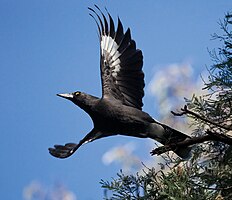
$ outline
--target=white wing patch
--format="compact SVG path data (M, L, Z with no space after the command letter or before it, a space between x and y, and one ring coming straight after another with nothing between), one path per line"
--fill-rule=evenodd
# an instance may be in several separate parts
M119 72L121 67L120 66L120 61L119 57L121 54L118 50L119 46L118 45L115 41L114 39L109 36L105 35L104 35L102 36L101 37L101 53L105 59L104 62L108 62L110 67L112 68L112 76L115 77L116 77L118 72Z

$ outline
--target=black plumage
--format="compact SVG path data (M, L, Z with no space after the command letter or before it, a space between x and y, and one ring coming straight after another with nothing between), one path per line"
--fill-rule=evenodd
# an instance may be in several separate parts
M156 140L163 144L175 143L189 138L190 137L170 127L155 120L148 114L142 111L143 104L142 99L144 95L144 74L142 70L143 62L143 58L142 51L136 48L136 43L131 37L131 33L129 28L124 32L122 24L119 18L118 19L117 29L116 29L112 18L108 12L108 20L100 9L95 5L96 11L90 7L91 14L97 24L99 34L100 46L100 65L102 88L102 97L100 98L81 92L76 92L68 94L58 94L58 96L65 98L71 101L89 114L93 121L94 127L78 144L72 143L68 143L64 145L54 145L54 148L49 148L50 155L60 158L65 158L71 155L83 144L101 138L114 135L124 135L145 138L151 138ZM191 147L172 149L177 154L184 159L190 156Z

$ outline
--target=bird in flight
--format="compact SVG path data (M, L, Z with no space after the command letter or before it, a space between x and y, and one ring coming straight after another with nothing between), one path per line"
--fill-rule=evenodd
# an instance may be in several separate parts
M57 94L58 96L69 100L88 113L92 120L94 125L93 129L82 139L77 143L68 143L64 145L54 145L54 147L49 149L50 154L58 158L66 158L70 156L83 144L105 137L116 135L123 135L144 138L150 138L155 140L164 145L184 141L190 137L166 125L161 123L154 119L148 114L142 110L143 103L142 99L144 95L144 74L142 70L143 64L143 58L142 51L136 48L136 43L131 37L131 33L129 27L125 32L119 17L116 29L113 19L106 9L107 17L95 4L95 9L89 8L90 12L90 16L94 19L97 25L98 29L100 44L100 66L102 89L102 97L100 98L78 91L66 94ZM189 157L191 152L191 147L178 147L172 150L180 157L185 159Z

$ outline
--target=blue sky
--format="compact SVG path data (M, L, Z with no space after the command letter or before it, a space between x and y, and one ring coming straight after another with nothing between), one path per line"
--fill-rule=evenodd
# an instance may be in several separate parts
M1 162L0 189L1 199L23 199L22 194L24 187L28 185L34 180L41 182L46 188L60 181L80 199L89 200L101 199L103 195L99 182L102 178L110 180L120 169L120 165L113 165L105 166L102 162L102 155L112 147L132 141L136 143L139 149L137 153L145 157L149 156L149 147L144 148L147 139L136 139L119 136L103 139L84 146L69 159L61 160L51 157L46 149L54 144L63 144L67 142L78 142L92 127L92 123L89 117L81 110L71 103L55 96L56 93L80 90L101 97L101 92L99 72L99 48L96 25L90 16L87 7L97 3L102 9L106 6L113 18L120 17L125 29L129 26L132 32L132 37L136 40L138 48L142 49L144 58L145 83L149 83L158 67L166 64L183 62L187 60L191 62L196 75L212 63L207 50L219 46L218 42L210 40L213 32L221 32L217 23L232 6L232 2L227 0L215 1L170 1L157 0L137 1L117 1L39 0L0 0L0 23L1 27L0 36L0 88L1 92L0 107L1 137L0 156ZM153 105L154 97L146 95L144 99L144 110L149 112L154 118L157 114Z

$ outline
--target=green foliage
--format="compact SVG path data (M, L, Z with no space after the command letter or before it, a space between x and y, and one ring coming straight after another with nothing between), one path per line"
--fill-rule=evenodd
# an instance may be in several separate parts
M166 164L162 164L160 169L148 168L135 175L125 175L122 171L117 174L117 178L110 181L101 181L102 186L105 190L105 199L110 200L159 200L163 199L172 200L206 200L204 199L228 200L232 199L232 146L216 140L214 141L209 141L196 145L192 158L188 161L181 161L165 155ZM214 63L209 70L209 74L208 81L204 81L205 87L204 89L209 91L209 95L195 96L194 94L192 99L187 101L187 108L198 115L193 116L186 114L193 119L193 126L196 128L192 135L197 137L207 134L207 130L229 138L232 137L232 74L232 13L228 13L223 20L219 23L223 31L222 35L213 34L213 38L221 40L224 45L217 50L210 52ZM110 191L111 196L108 197Z

